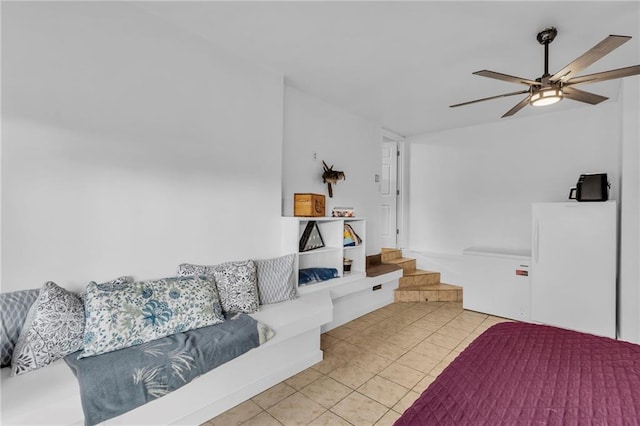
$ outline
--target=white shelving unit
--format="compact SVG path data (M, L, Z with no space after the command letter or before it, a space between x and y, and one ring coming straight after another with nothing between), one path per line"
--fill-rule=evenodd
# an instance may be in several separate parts
M343 223L350 225L358 236L362 239L362 245L343 247L343 256L353 260L352 271L366 273L366 252L365 248L366 244L366 221L363 219L345 218Z
M321 282L297 287L300 295L324 292L329 294L333 305L332 320L321 327L321 331L325 332L393 302L393 292L398 286L402 271L397 271L374 277L366 277L366 220L362 218L345 218L323 217L312 218L302 217L283 217L282 236L282 254L297 253L296 277L300 268L325 267L337 269L339 277ZM310 221L316 221L326 247L304 252L299 252L299 242L305 228ZM356 246L344 247L344 224L349 224L362 240L362 244ZM343 273L343 256L352 260L351 272Z
M307 217L283 217L282 244L283 253L297 253L296 272L300 269L315 267L334 268L338 271L339 277L319 283L310 284L299 287L299 293L303 294L324 289L332 289L340 285L359 280L366 276L366 220L361 218ZM300 239L307 225L311 220L316 222L324 243L324 247L304 252L299 252L299 245ZM344 224L349 224L362 240L362 244L356 246L344 247ZM351 272L343 273L343 256L352 260Z

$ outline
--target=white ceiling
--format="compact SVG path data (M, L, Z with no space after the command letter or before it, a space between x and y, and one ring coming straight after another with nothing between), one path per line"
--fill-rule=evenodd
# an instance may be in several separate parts
M610 34L631 35L633 39L583 72L585 74L638 64L640 3L633 2L547 2L467 2L449 1L398 2L326 2L141 2L138 6L183 30L196 35L243 58L283 74L288 84L353 113L381 123L383 127L405 136L499 120L501 115L522 99L515 96L452 109L448 105L474 99L520 90L527 87L472 75L475 70L487 69L530 79L543 75L543 48L536 40L536 34L545 27L555 26L560 34L550 46L550 73L557 71ZM543 108L527 107L508 120L572 108L594 107L568 100ZM587 85L580 88L615 99L619 86L618 81Z

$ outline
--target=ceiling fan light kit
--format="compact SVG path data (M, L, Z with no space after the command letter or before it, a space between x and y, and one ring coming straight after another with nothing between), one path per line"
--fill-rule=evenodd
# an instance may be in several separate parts
M602 41L553 75L548 73L549 44L554 40L558 33L556 28L551 27L543 30L537 34L537 41L544 46L544 74L535 80L522 78L487 70L478 71L473 74L528 86L528 90L513 92L479 99L449 106L456 107L494 99L522 94L528 94L525 98L504 114L503 118L513 115L529 104L533 106L544 106L554 104L565 98L594 105L595 105L609 98L577 89L574 85L598 82L640 74L640 65L633 66L577 77L575 75L631 39L629 36L610 35Z
M544 106L553 104L563 99L563 91L559 88L555 88L551 87L546 89L535 90L531 96L529 101L532 106Z

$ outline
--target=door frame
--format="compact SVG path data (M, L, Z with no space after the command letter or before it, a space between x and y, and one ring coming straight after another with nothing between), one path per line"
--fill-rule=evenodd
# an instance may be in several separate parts
M382 132L383 138L383 142L396 142L397 146L397 185L396 214L396 227L397 231L396 242L396 248L401 249L406 247L407 221L405 217L405 212L408 212L408 178L407 174L408 168L406 163L408 150L406 144L406 138L396 133L384 128Z

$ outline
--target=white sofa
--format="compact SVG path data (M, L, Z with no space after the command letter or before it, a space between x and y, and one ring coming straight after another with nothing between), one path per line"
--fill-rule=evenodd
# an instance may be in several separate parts
M110 420L104 424L200 424L322 360L320 346L321 325L332 322L333 306L329 291L319 291L302 295L296 300L261 306L260 311L252 315L256 319L270 326L275 332L275 336L268 342L226 363L167 395ZM77 382L71 370L61 359L48 367L11 378L9 367L1 370L1 425L26 424L45 424L82 425L84 421Z

